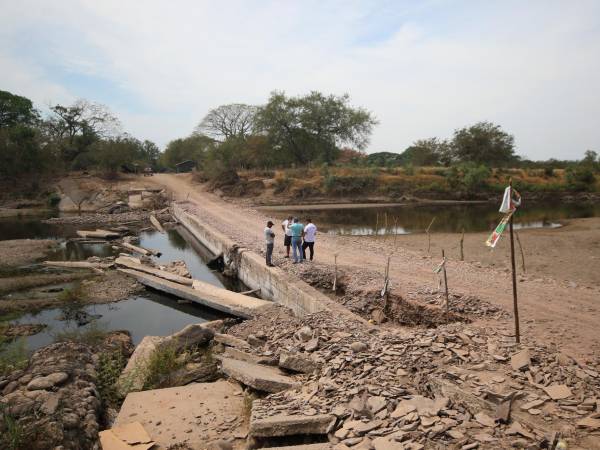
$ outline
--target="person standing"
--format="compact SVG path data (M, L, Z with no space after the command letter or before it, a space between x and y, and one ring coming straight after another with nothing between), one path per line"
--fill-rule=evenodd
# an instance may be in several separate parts
M282 222L281 226L284 233L284 245L286 249L286 258L289 258L290 254L290 250L292 235L291 229L290 228L292 224L292 216L288 216L288 218L283 221Z
M314 260L313 259L314 253L314 249L315 237L317 232L317 228L315 224L313 224L310 218L307 218L307 224L304 229L304 241L302 246L303 258L307 260L306 253L306 248L309 248L310 254L310 261Z
M302 248L302 239L304 235L304 227L302 223L300 223L298 218L294 218L293 223L290 227L292 234L291 240L293 257L293 263L301 263L303 259Z
M272 221L268 221L265 229L264 230L266 246L266 265L269 267L275 267L272 263L272 257L274 246L274 240L275 234L272 229L273 223Z

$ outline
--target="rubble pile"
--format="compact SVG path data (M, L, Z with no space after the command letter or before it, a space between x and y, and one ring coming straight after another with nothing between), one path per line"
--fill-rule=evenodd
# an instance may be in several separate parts
M90 225L101 224L105 225L110 224L131 223L144 222L149 221L151 215L155 215L161 222L165 222L173 220L168 212L156 213L152 211L136 210L120 213L95 213L78 216L65 216L50 218L43 221L44 223L55 224Z
M542 346L521 347L516 345L510 333L456 323L444 325L434 329L387 330L366 326L324 313L314 314L301 319L293 317L281 308L275 312L232 326L228 333L247 341L246 352L266 361L275 361L301 382L301 386L271 394L253 404L252 421L281 416L334 417L335 421L327 431L330 441L350 448L401 449L440 448L538 448L555 444L560 433L571 442L591 436L600 437L600 364L578 361Z

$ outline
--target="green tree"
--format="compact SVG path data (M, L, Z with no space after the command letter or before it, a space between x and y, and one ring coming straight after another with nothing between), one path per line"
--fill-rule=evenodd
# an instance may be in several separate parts
M514 137L502 130L500 126L489 122L480 122L474 125L460 129L455 131L453 139L451 143L452 147L452 160L459 162L481 164L489 166L505 166L517 161L514 151Z
M21 96L15 95L9 92L0 90L0 128L6 128L18 125L34 125L39 119L39 112L34 108L30 99Z
M105 176L109 178L114 178L117 174L119 169L124 166L129 166L140 160L141 155L140 151L141 143L136 139L128 136L120 137L96 141L91 147L90 151L98 168L104 171Z
M48 154L42 148L40 144L39 134L35 128L24 125L17 125L9 128L0 128L0 178L5 179L15 179L24 175L36 175L42 173L49 164Z
M209 137L202 135L193 135L188 137L174 140L169 142L165 150L161 156L160 161L165 167L174 168L177 163L188 160L196 161L200 165L202 165L207 156L207 152L214 146L214 140Z
M395 167L401 165L403 161L400 154L391 152L378 152L367 155L366 159L367 165L371 166L382 167Z
M449 150L449 144L445 141L441 141L437 138L431 138L429 139L423 139L415 141L412 145L405 150L400 156L404 164L410 164L414 166L435 166L441 164Z
M288 154L294 163L305 165L314 160L330 163L336 159L339 145L348 144L362 149L367 145L372 129L378 123L371 113L361 108L354 108L349 105L349 95L338 96L332 95L327 96L314 91L307 95L296 97L288 97L282 92L273 92L266 105L260 108L257 115L257 128L267 134L271 143L276 150Z

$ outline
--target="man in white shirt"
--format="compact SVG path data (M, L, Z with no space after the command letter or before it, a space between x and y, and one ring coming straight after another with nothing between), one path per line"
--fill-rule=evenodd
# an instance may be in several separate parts
M307 219L307 224L304 229L304 241L302 246L303 256L306 260L306 248L309 248L310 252L310 260L313 261L314 251L314 246L317 229L316 225L313 224L310 218Z
M292 236L292 232L290 228L292 224L292 216L288 216L288 218L282 222L281 226L284 233L284 245L286 248L286 258L289 258Z
M275 267L272 263L272 256L274 245L274 240L275 234L272 229L273 223L272 221L268 221L266 227L264 231L266 246L266 265L269 267Z

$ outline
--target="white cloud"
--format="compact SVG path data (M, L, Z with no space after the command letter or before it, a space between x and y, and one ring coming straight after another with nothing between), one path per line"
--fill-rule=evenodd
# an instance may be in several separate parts
M587 148L600 148L600 128L595 125L600 114L600 87L597 81L600 70L600 5L593 2L557 2L545 1L489 3L455 2L383 2L373 5L358 1L304 2L232 1L228 2L168 1L125 2L117 0L44 2L40 1L4 2L0 26L0 88L12 90L38 101L65 101L74 96L74 87L56 80L48 71L52 63L71 73L97 76L114 84L116 93L127 92L136 104L130 108L112 105L128 130L135 135L162 143L189 133L209 108L231 102L262 103L274 88L298 95L314 89L336 93L349 92L354 103L373 111L379 119L369 151L401 151L416 139L433 136L448 137L456 128L482 120L493 120L515 135L519 152L533 158L579 158Z

